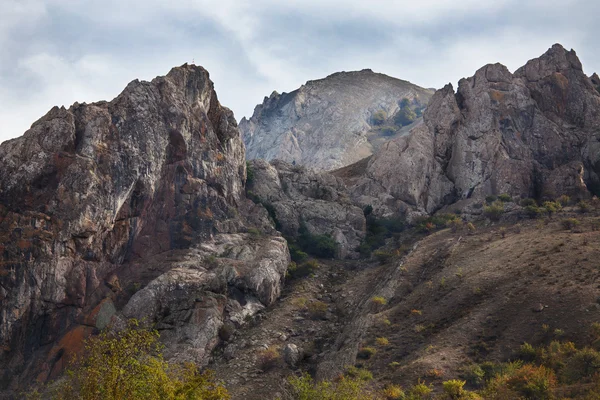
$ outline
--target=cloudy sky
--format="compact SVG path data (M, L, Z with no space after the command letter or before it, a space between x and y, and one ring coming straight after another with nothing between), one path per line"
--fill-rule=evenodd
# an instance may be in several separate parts
M251 115L254 106L273 91L292 91L309 79L317 79L338 71L368 68L427 87L439 87L467 76L486 63L501 62L513 70L542 53L556 41L576 50L588 74L600 70L600 51L597 45L600 34L600 2L596 0L410 0L119 0L0 0L0 141L20 135L53 106L113 99L133 78L148 79L167 73L171 67L193 61L208 69L215 84L221 103L233 109L237 118Z

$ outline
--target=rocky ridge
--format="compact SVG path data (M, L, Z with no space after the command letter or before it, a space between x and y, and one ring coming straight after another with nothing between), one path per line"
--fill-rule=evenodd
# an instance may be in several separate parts
M336 174L348 178L352 198L360 205L371 205L380 213L431 213L452 204L461 209L480 202L487 195L505 193L515 196L553 199L562 194L582 199L592 193L598 194L600 167L600 94L593 85L593 79L585 75L574 50L568 51L556 44L538 59L534 59L513 73L501 64L485 65L473 77L460 80L456 93L450 84L435 93L424 113L423 123L413 128L408 135L390 140L360 169L340 171Z
M407 129L396 130L398 126L390 126L386 132L372 118L379 111L384 118L392 117L399 112L402 99L410 100L412 107L425 107L433 92L410 83L368 70L352 72L339 72L320 80L310 81L295 91L281 94L274 92L255 108L253 116L249 119L243 118L240 123L248 159L277 159L319 170L330 170L348 165L372 154L389 136L402 135Z

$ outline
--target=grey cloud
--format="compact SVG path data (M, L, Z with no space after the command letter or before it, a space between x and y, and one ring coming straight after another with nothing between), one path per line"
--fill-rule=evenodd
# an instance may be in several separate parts
M222 103L232 108L238 118L252 113L253 107L272 91L292 91L309 79L318 79L336 71L369 68L428 87L438 87L473 74L476 69L489 62L501 62L513 69L542 53L555 42L576 48L588 74L600 67L600 55L594 46L600 30L596 22L600 4L594 0L540 1L501 0L493 2L432 0L428 2L333 0L256 0L252 2L235 0L181 0L170 4L157 0L109 0L105 1L47 0L7 0L0 23L0 141L21 134L53 105L68 105L75 101L93 101L113 98L130 81L136 78L149 79L166 73L171 67L194 60L209 70Z

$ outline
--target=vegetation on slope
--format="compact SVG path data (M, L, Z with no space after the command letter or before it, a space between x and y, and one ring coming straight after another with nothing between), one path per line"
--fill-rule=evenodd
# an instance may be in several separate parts
M202 372L193 364L180 365L167 362L162 358L158 332L141 329L136 321L131 321L125 330L118 332L107 330L87 341L82 355L74 361L71 368L61 380L50 386L47 390L53 400L94 400L98 399L109 400L134 400L138 399L151 400L157 399L180 400L229 400L230 396L224 386L215 380L213 373L209 371ZM43 398L37 391L28 395L30 399Z

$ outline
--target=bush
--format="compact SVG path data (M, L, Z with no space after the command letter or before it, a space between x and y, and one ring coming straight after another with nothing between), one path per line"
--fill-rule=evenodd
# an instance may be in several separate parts
M533 206L537 206L537 201L536 203L535 199L529 198L525 198L520 201L520 205L523 207Z
M249 185L253 183L254 181L255 176L254 171L250 163L247 160L246 165L246 184Z
M307 253L303 251L295 244L289 241L288 242L288 247L290 252L291 260L297 263L301 262L305 260L309 257Z
M132 320L125 330L118 332L106 331L86 341L83 354L75 360L52 394L52 398L58 400L94 400L100 398L107 400L126 399L210 399L215 400L230 399L228 392L221 384L216 381L212 372L208 371L201 373L197 367L191 364L181 365L168 363L162 358L158 332L141 329L136 321Z
M561 222L563 229L568 230L570 230L580 225L580 221L574 218L568 218L561 221Z
M389 385L382 390L382 396L387 400L400 400L405 398L405 394L401 387L398 385Z
M581 213L585 213L591 210L589 209L591 208L589 203L585 201L580 201L577 205L578 208Z
M383 337L378 337L376 340L377 345L382 346L388 346L389 344L389 340L387 338Z
M561 195L557 200L557 202L561 204L564 208L565 207L569 205L571 201L570 197L566 195Z
M462 220L456 214L446 213L442 213L427 217L423 217L416 219L415 224L417 230L421 232L425 232L429 233L437 229L442 229L446 227L455 223L462 223Z
M376 218L372 213L372 207L367 206L364 211L366 217L367 227L367 234L365 239L357 249L363 257L369 257L374 249L384 246L387 239L403 231L405 227L405 222L398 218Z
M377 250L373 254L378 261L382 264L384 264L391 260L393 256L393 254L389 252L381 250Z
M298 266L295 262L290 263L288 267L288 276L293 279L297 279L302 278L309 276L319 269L319 263L315 260L310 260L305 262Z
M543 203L543 206L546 212L550 215L560 211L562 208L562 206L560 202L555 202L547 201Z
M393 136L397 132L395 128L391 127L383 127L380 132L384 136Z
M574 383L582 379L590 377L600 371L600 353L590 348L584 348L584 349L577 351L568 361L565 366L564 371L565 378L570 382Z
M524 344L520 346L518 354L518 357L524 361L529 362L531 362L535 360L537 356L537 352L535 348L530 344L526 342Z
M542 366L538 367L530 365L524 365L511 376L510 376L506 382L509 388L524 396L528 399L541 400L552 398L552 392L556 384L556 378L553 371Z
M325 316L328 309L328 308L327 304L321 301L314 301L310 303L309 303L307 307L308 311L309 314L312 319L323 319Z
M534 219L540 217L544 213L545 209L541 208L536 205L526 205L524 209L525 213L529 218Z
M486 203L491 204L497 200L499 198L495 195L487 195L485 199Z
M358 378L343 376L335 381L328 381L326 380L315 383L311 376L306 373L299 377L293 376L288 379L289 394L285 398L295 400L374 400L377 398L373 394L369 392L366 386L367 382Z
M484 215L492 221L499 221L501 216L504 212L504 204L500 201L495 201L494 203L489 206L485 206L484 209Z
M512 197L508 194L505 193L498 196L498 199L503 202L512 202Z
M464 381L453 379L455 380L449 380L442 383L444 392L450 399L455 400L460 400L465 394L464 385L467 383Z
M384 298L380 296L376 296L371 299L371 301L372 303L379 306L383 306L387 304L387 300Z
M382 125L385 121L387 118L387 114L385 111L381 110L376 112L372 115L372 121L373 125Z
M480 387L484 385L485 379L485 373L481 366L476 364L473 364L463 369L463 371L460 376L462 378L467 382L467 384L473 387Z
M419 381L419 383L413 386L409 392L408 396L407 396L406 400L424 400L429 399L432 392L433 391L431 387L427 385L423 382Z
M374 355L375 355L377 351L375 348L371 347L364 347L359 350L357 354L357 358L362 359L369 359Z
M324 234L311 234L305 224L301 223L299 230L299 236L296 241L297 245L304 251L317 257L326 258L334 258L338 249L338 244L330 235Z
M409 107L404 107L395 115L394 120L396 124L397 125L401 127L404 126L409 125L417 119L417 115L414 110L413 110Z
M258 368L264 372L268 371L276 367L279 363L281 358L279 350L276 346L271 346L268 348L258 352L257 357L257 364Z

